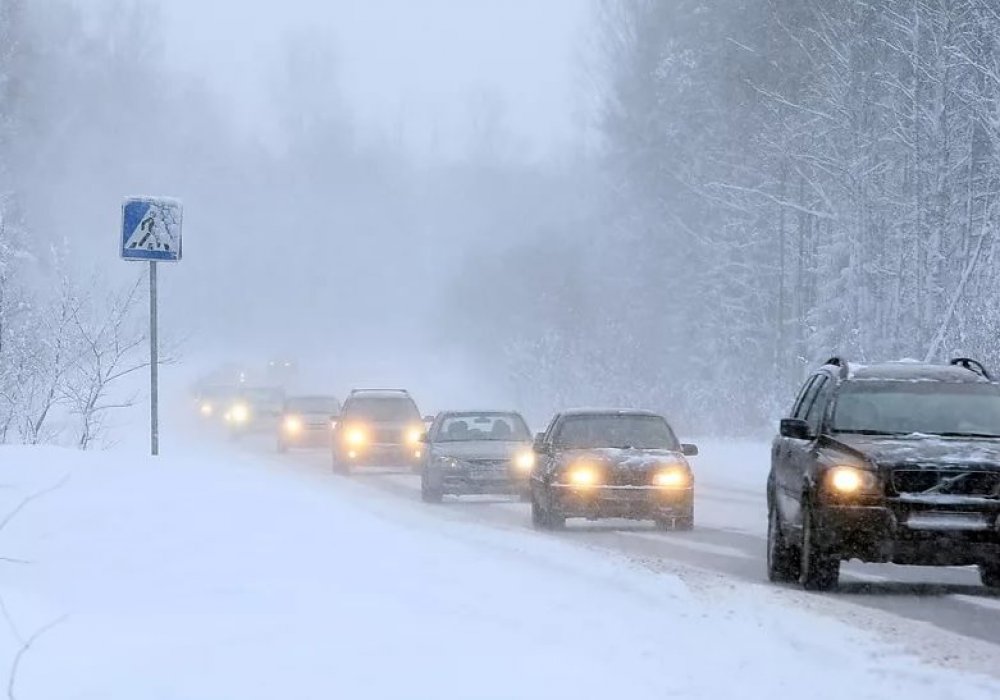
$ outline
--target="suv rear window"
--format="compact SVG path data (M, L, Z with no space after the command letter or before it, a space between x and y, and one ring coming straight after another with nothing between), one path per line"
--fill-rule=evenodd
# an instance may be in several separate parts
M351 417L362 418L377 422L393 422L420 421L421 417L416 405L413 400L407 397L353 397L346 401L343 410L343 415Z

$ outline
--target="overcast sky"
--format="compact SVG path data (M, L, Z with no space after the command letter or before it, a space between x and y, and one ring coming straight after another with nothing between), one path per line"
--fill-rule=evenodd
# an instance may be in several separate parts
M545 153L570 136L577 120L577 59L589 16L589 0L279 0L159 0L169 28L168 54L176 65L204 76L231 101L244 129L267 136L269 116L263 90L282 43L290 33L306 31L330 35L340 60L343 88L363 127L376 125L387 132L402 133L406 143L420 152L427 149L433 134L452 147L466 142L471 96L484 93L503 96L507 123L530 154Z

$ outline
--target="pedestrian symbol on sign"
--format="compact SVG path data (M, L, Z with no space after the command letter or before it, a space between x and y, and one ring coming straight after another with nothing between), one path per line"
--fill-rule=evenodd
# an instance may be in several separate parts
M180 203L175 200L159 198L134 198L126 201L123 207L122 257L129 260L162 261L168 262L180 260L181 255L181 224L182 212Z

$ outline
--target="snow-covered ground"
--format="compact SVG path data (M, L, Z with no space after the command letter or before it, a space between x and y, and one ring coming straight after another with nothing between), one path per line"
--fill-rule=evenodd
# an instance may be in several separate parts
M670 573L657 573L621 558L528 530L512 531L442 519L432 509L382 500L363 484L212 446L152 461L129 450L87 454L44 448L0 448L0 504L5 514L30 494L69 477L60 488L27 504L0 534L0 589L8 619L0 630L0 670L6 675L30 637L56 620L21 656L13 689L16 698L172 699L269 698L771 698L806 693L813 698L1000 698L1000 682L987 676L930 666L856 628L735 586L716 586L709 596Z

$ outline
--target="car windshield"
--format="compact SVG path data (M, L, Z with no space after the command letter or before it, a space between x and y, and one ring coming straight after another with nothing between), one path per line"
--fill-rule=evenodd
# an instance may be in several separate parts
M896 382L857 382L845 384L837 400L832 417L832 429L836 432L878 434L929 434L951 436L1000 436L1000 387L986 383Z
M288 400L286 404L286 411L310 414L336 415L341 408L336 398L330 397L296 397Z
M616 448L658 449L677 450L679 446L676 438L668 424L662 417L642 415L610 415L597 415L573 416L565 419L555 438L555 443L561 447L576 449L599 448L603 447Z
M417 408L412 399L404 397L356 397L351 399L345 404L343 414L351 417L368 419L377 422L391 422L420 421L421 417Z
M280 389L264 388L257 388L255 389L245 389L241 394L241 398L252 405L273 407L282 405L284 401L284 394Z
M498 441L514 441L525 442L530 441L530 432L522 417L515 413L469 413L465 414L455 414L444 418L436 431L435 442Z

